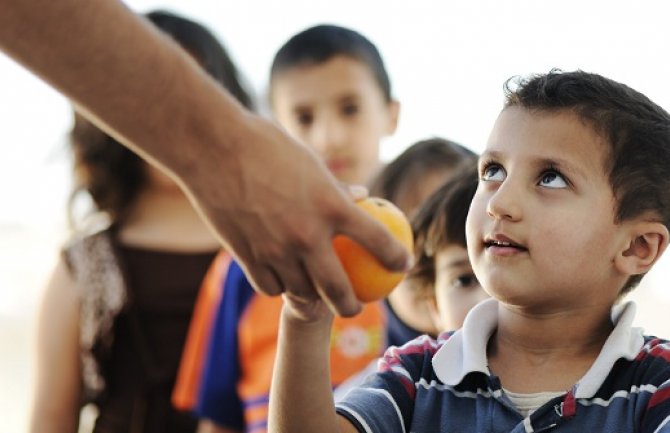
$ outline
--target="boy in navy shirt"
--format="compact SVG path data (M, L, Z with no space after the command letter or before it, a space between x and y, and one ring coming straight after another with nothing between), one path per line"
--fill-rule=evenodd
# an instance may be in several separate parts
M670 115L641 94L619 83L589 72L553 72L507 83L507 101L495 124L479 164L479 183L466 223L468 254L478 281L493 298L479 304L467 315L463 328L434 340L422 337L400 348L391 348L379 364L379 372L334 407L328 376L328 338L333 315L321 300L285 298L271 399L270 430L276 432L537 432L670 432L670 345L631 326L636 307L631 303L617 305L621 297L635 287L668 246L670 213Z

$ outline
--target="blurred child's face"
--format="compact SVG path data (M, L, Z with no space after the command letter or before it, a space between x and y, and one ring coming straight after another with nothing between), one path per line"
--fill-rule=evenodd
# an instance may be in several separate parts
M436 323L435 314L428 300L424 290L413 286L411 281L405 280L389 294L388 299L396 315L406 324L416 330L432 335L437 335L444 329ZM434 169L422 172L415 182L405 182L397 191L394 202L410 219L419 211L420 207L453 173L453 169L448 168Z
M419 210L421 205L441 186L442 186L453 173L453 168L444 168L442 169L435 169L424 171L416 181L411 181L405 182L399 188L396 194L395 201L396 205L411 219Z
M481 284L491 295L508 304L523 307L530 307L539 312L565 311L566 306L603 305L613 303L624 280L615 270L613 264L614 258L630 240L615 220L615 199L604 168L608 145L595 131L569 112L532 112L516 106L501 111L479 163L480 182L469 212L467 223L467 243L471 262Z
M347 56L336 56L321 64L294 67L274 77L271 86L271 97L274 114L279 123L292 135L317 151L338 180L348 183L366 184L379 167L379 149L381 139L395 131L399 105L395 102L387 103L380 87L368 66L362 62Z
M468 256L467 249L462 246L454 244L440 250L434 255L435 267L435 291L437 310L436 325L441 332L455 330L461 328L465 317L472 307L484 299L488 298L488 294L483 290L474 274Z
M419 332L434 336L438 336L442 329L436 325L435 314L432 303L432 299L427 294L428 288L419 287L410 279L405 279L388 295L388 300L394 312L404 324Z

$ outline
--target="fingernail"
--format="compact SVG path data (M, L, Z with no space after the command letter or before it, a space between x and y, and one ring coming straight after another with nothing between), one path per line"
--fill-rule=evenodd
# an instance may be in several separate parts
M361 185L348 185L348 190L349 194L355 201L363 199L367 197L369 193L367 188Z
M404 271L406 272L410 270L414 265L414 257L410 254L409 254L405 263Z

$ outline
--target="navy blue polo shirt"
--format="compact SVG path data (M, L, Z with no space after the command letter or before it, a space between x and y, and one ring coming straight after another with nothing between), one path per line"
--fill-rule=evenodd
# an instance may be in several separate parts
M504 392L498 379L487 367L486 346L497 325L498 302L492 299L479 303L468 315L461 330L441 335L437 340L423 336L399 348L391 347L380 362L378 371L360 387L351 391L337 406L337 412L348 419L360 432L397 433L414 432L485 433L521 433L540 432L567 433L604 432L670 433L670 345L667 341L643 336L641 329L632 327L636 306L632 303L613 308L612 319L615 327L593 365L580 381L562 395L551 399L527 417L522 416Z

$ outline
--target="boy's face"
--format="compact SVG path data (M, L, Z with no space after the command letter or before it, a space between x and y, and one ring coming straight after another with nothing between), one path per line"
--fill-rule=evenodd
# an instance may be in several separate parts
M273 79L271 86L271 96L273 112L279 123L292 135L317 151L337 179L345 183L366 184L379 167L379 148L381 139L395 131L399 105L395 102L387 103L380 87L366 63L344 56L336 56L320 64L294 67L281 73Z
M468 215L467 226L468 251L475 271L482 285L491 295L508 304L534 308L538 311L564 311L567 305L612 305L624 280L614 268L613 262L616 255L629 240L621 225L615 224L616 201L604 170L608 144L571 112L532 112L516 106L502 111L495 124L479 165L480 181Z
M471 266L466 248L453 244L438 251L434 256L435 264L435 291L438 316L435 321L441 331L449 331L461 328L465 317L472 307L484 299L488 298L488 294L483 290L476 277Z

